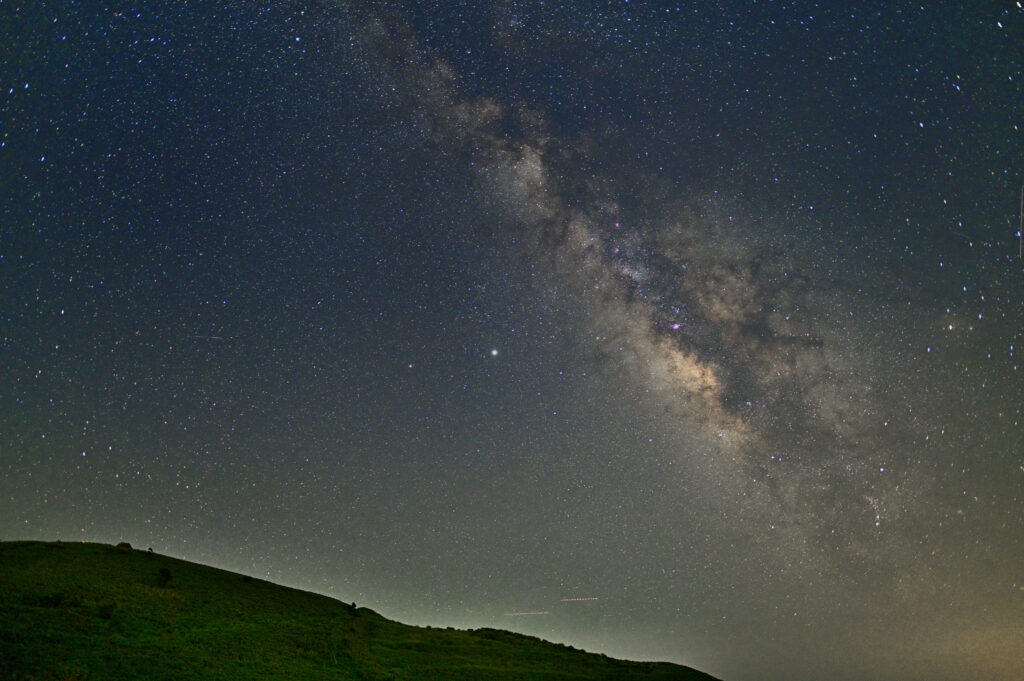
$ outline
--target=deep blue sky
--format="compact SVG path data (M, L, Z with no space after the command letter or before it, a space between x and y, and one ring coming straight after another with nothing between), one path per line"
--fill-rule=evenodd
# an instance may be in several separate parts
M1024 263L1019 256L1024 18L1017 3L971 3L970 9L899 3L726 2L696 7L637 2L351 3L4 2L0 119L0 538L120 541L326 593L414 624L509 628L624 658L677 660L730 681L836 679L1009 681L1020 675L1024 538Z

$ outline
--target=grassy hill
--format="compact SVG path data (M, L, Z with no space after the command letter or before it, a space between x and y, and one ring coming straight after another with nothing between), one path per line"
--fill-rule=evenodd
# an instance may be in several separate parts
M0 544L0 678L9 681L74 681L135 679L153 681L270 679L461 680L569 680L573 679L714 681L710 676L675 664L619 661L528 636L490 629L470 631L415 627L391 621L366 608L357 608L323 596L284 587L257 579L140 550L97 544L25 542L4 542Z

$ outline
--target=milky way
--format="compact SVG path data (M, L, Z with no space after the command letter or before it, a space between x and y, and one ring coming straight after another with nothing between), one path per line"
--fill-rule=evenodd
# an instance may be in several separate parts
M843 333L843 308L851 303L814 261L836 259L816 238L797 234L769 234L744 205L731 208L714 196L681 200L632 196L633 210L619 206L615 195L601 192L602 178L590 178L569 204L566 190L549 163L543 121L537 114L508 111L491 99L460 100L451 68L442 63L421 64L407 80L430 85L413 93L426 101L444 146L462 149L477 173L485 203L491 203L526 259L539 265L538 276L551 278L551 295L570 308L579 335L591 338L602 363L619 368L655 392L668 407L686 444L677 452L682 460L701 452L704 471L745 514L759 517L754 532L789 525L799 541L816 543L836 564L847 565L852 552L864 560L882 561L882 574L893 574L895 522L918 512L910 506L910 497L926 493L908 465L896 472L890 462L904 456L880 447L874 437L883 408L864 386L863 375L876 372L879 359L872 348L849 347L851 334ZM913 437L893 427L893 440ZM787 542L781 551L799 550Z

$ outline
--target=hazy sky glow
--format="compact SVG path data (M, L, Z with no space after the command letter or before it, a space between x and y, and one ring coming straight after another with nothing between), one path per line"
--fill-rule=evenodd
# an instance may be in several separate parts
M323 1L267 3L0 3L9 56L3 58L0 160L0 538L120 541L357 602L405 623L512 629L619 657L679 661L728 680L1017 680L1024 654L1024 262L1019 258L1024 10L1010 2L969 10L887 3L720 3L715 7L630 2L354 3Z

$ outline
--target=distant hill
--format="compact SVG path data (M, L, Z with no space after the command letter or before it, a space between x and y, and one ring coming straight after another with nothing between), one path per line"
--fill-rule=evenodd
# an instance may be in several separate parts
M712 677L686 667L667 663L620 661L527 636L492 629L464 630L415 627L388 620L370 610L242 575L124 546L74 543L2 542L0 546L0 679L7 681L107 681L136 679L148 681L341 679L431 681L487 680L550 681L593 679L715 681Z

